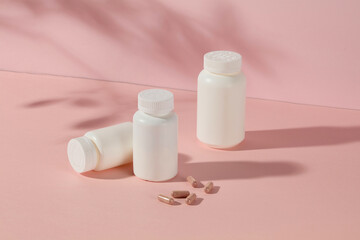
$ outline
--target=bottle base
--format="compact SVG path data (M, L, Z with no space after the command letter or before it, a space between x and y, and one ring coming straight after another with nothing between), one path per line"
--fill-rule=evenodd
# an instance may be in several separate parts
M207 143L203 141L198 138L199 141L205 145L211 148L218 149L222 149L224 150L232 148L238 145L242 142L244 141L245 137L245 135L241 140L233 144L225 145L218 145Z
M145 181L154 182L163 182L168 181L176 177L177 175L177 173L174 175L170 177L160 178L154 178L142 177L134 173L135 176L140 179Z

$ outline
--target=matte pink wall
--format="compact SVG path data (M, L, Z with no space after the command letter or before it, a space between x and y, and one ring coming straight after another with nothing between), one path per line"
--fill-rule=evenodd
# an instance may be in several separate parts
M153 85L195 90L197 75L202 67L202 55L209 50L225 49L237 51L243 55L243 68L248 78L248 97L254 97L300 103L360 109L360 19L359 15L360 1L350 0L311 0L293 1L289 0L197 1L141 1L37 0L0 1L0 69L15 71L85 77L116 81L131 82Z

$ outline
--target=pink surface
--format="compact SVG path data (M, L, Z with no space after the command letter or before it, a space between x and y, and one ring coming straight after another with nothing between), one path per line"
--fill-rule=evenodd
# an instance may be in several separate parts
M239 0L161 1L122 1L110 0L106 1L84 0L71 1L65 0L6 0L1 2L0 15L0 69L16 71L84 77L195 90L197 76L202 67L202 55L207 51L224 49L237 51L243 55L244 62L243 68L248 78L248 96L259 98L344 108L360 109L360 70L359 66L360 46L360 24L358 10L360 6L360 1L322 0L285 1L281 0L237 1Z
M194 92L174 90L176 102L175 108L179 116L179 176L169 182L157 183L143 181L133 176L131 165L100 172L91 172L81 175L75 173L68 162L66 152L66 144L70 138L79 136L92 129L130 120L137 107L136 98L138 92L146 88L144 86L69 78L64 78L0 72L1 147L0 190L0 239L174 239L309 239L326 240L337 239L358 240L360 236L360 160L360 111L316 107L251 99L247 101L246 140L240 147L227 151L209 149L198 142L195 135L196 97ZM169 206L156 201L157 193L168 194L175 189L187 189L195 192L201 199L193 206L182 205ZM192 189L184 181L184 177L191 174L205 183L211 179L216 186L216 193L207 195L200 189Z

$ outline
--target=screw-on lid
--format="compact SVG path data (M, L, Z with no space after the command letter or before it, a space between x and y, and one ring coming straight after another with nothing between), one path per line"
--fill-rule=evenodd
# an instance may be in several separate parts
M71 165L75 171L80 173L92 170L96 167L98 159L98 155L96 147L92 141L87 137L84 136L82 137L75 138L70 140L67 147L68 157Z
M235 52L229 51L212 51L214 52L209 52L204 55L204 69L214 73L225 74L237 73L241 71L241 67L242 59L241 55Z
M138 108L139 110L149 114L157 115L162 116L160 115L165 115L172 111L174 108L174 98L173 94L169 91L161 89L148 89L143 91L138 94Z

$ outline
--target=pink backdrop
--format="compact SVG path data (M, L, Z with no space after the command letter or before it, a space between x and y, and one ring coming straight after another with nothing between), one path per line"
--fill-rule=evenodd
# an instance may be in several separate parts
M179 174L169 182L156 183L140 180L133 175L131 164L99 172L92 171L81 175L74 172L67 159L66 146L69 139L83 135L86 131L130 120L137 109L137 93L149 87L139 85L72 78L5 72L0 72L0 150L1 154L0 181L0 240L195 240L360 240L360 160L360 111L301 105L255 99L248 99L246 115L246 138L243 143L229 151L210 149L199 142L196 137L196 92L173 90L175 97L175 108L179 118ZM187 206L182 198L177 200L181 205L170 206L159 202L156 198L158 194L169 194L173 190L188 190L196 193L199 198L194 206ZM217 188L212 194L205 194L202 188L192 189L184 179L191 174L203 184L212 180Z
M207 1L134 1L44 0L19 0L17 1L0 1L0 69L14 71L72 76L145 84L195 90L197 74L202 69L202 55L209 50L225 49L237 51L243 55L244 61L243 68L248 78L248 96L252 97L292 102L356 109L360 109L360 72L358 56L360 56L360 27L359 14L360 2L353 0L311 0L295 1L277 0Z

